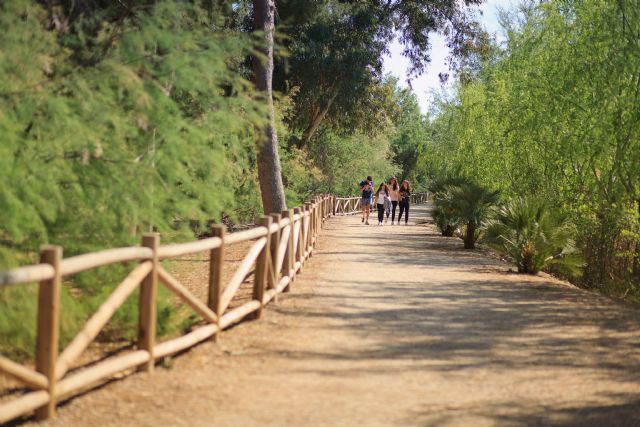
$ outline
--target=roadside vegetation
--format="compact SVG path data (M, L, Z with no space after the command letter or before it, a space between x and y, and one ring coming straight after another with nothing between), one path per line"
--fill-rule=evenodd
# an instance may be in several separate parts
M0 174L0 270L36 262L39 246L48 242L63 246L66 256L139 243L142 232L161 231L163 242L191 240L207 233L210 222L247 223L284 202L295 207L316 193L354 194L362 177L371 174L378 182L396 174L419 187L415 154L425 141L426 123L414 94L383 73L381 59L390 40L398 33L409 50L413 71L419 73L428 62L429 31L449 31L452 46L460 46L474 28L470 7L448 0L399 1L392 9L375 0L361 2L277 0L276 37L253 28L268 28L274 17L256 16L255 7L269 6L270 0L232 2L148 0L141 1L13 0L0 2ZM25 286L0 291L0 354L23 359L32 355L37 297L33 287ZM124 268L112 267L76 276L63 287L62 346L125 275ZM137 318L135 295L118 312L99 339L129 339ZM183 326L167 298L160 296L160 334ZM274 194L264 194L264 188L274 188Z
M506 254L522 272L534 273L543 268L558 272L580 286L620 298L640 301L640 43L640 5L637 0L615 1L566 1L524 2L518 9L503 13L502 21L506 38L500 42L490 39L483 50L466 63L451 93L441 96L434 102L430 123L430 135L419 156L421 168L431 176L436 196L435 220L444 235L462 234L468 242L476 232L488 244ZM444 182L473 182L478 191L500 191L500 201L479 228L471 229L466 215L454 205L453 191L463 191L443 188Z

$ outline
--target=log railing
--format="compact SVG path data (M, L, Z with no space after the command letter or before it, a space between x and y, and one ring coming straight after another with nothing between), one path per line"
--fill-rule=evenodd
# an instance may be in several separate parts
M152 372L158 359L186 349L210 338L217 340L219 332L249 316L259 319L263 307L281 292L287 292L315 247L322 224L333 212L333 196L320 196L298 208L262 218L258 226L248 230L227 235L223 226L213 226L213 237L193 242L160 246L160 236L156 232L143 236L141 246L112 249L62 259L62 248L55 246L42 246L39 263L0 273L0 287L22 285L32 282L39 282L35 370L0 355L0 371L24 384L31 391L0 404L0 424L35 411L38 420L55 416L56 404L82 390L114 375L134 368ZM63 278L92 269L122 262L137 263L101 306L88 320L82 329L60 353L58 347L61 283ZM70 372L82 354L98 335L117 310L138 287L139 289L139 315L137 348L123 355L110 357L96 364ZM205 320L206 324L185 335L163 342L156 342L156 297L159 284L163 285ZM206 251L210 252L209 291L207 301L203 302L159 263L162 260ZM253 243L226 286L222 281L223 251L231 245L249 241ZM253 288L251 300L233 309L228 309L241 285L253 273Z
M30 391L15 398L0 402L0 424L34 411L38 420L55 416L56 404L101 381L134 368L152 372L157 360L188 348L210 338L217 340L221 331L249 316L256 319L261 316L262 308L281 292L287 292L315 248L322 224L331 215L351 214L358 211L359 197L338 198L334 196L320 196L300 207L262 218L258 226L245 231L227 234L223 226L212 226L212 237L192 242L160 246L160 235L152 233L143 236L141 246L110 249L63 259L61 247L48 245L41 248L40 263L0 273L0 288L39 282L35 370L0 355L0 371L25 385ZM122 262L137 263L61 353L58 348L61 282L63 278L92 269ZM139 288L139 315L137 348L123 355L113 356L95 364L71 371L80 357L118 309L137 288ZM159 283L164 286L205 320L206 324L182 336L162 342L156 342L156 296ZM201 252L210 252L207 302L203 302L161 265L159 261ZM223 258L225 249L234 244L251 241L252 245L226 286L222 281ZM253 273L253 288L251 300L230 310L228 309L241 285ZM415 194L414 204L425 201L426 193Z
M334 215L350 215L362 212L361 201L361 196L353 196L351 197L334 197ZM411 204L425 203L428 197L428 192L420 192L418 193L411 194Z

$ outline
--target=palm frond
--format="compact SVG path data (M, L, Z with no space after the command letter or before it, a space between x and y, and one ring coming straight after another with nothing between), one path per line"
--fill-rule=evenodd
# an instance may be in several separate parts
M520 272L535 274L543 268L553 265L555 269L567 275L576 276L580 274L582 265L582 259L575 247L575 243L572 238L574 230L571 224L564 218L553 215L547 205L540 200L533 198L515 198L499 209L494 219L487 223L484 238L487 244L503 253L516 264Z

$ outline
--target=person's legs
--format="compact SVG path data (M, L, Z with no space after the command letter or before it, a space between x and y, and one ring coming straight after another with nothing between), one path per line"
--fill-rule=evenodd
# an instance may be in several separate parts
M404 211L405 205L404 203L400 202L399 205L399 212L398 216L397 223L400 224L400 221L402 217Z
M396 208L398 204L398 202L396 201L392 201L392 226L395 220L396 214Z
M384 204L377 204L378 214L378 221L381 225L384 219Z
M408 222L409 214L409 203L406 203L405 210L405 224L409 223Z
M368 226L368 222L370 210L370 204L366 204L363 209L365 217L365 222Z

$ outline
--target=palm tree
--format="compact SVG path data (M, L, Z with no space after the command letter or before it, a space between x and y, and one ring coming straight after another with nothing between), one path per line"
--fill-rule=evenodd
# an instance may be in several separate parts
M506 254L517 266L519 272L524 273L535 274L543 268L550 265L555 265L564 273L576 276L581 273L582 260L577 252L571 237L574 230L568 221L564 218L554 217L544 202L535 199L515 198L500 209L493 220L486 226L485 241L492 247Z
M473 183L465 182L460 184L447 186L445 197L445 202L452 210L461 223L466 225L466 229L462 237L465 249L474 249L479 235L480 228L490 216L499 199L499 191L489 189Z
M447 237L451 237L454 235L455 231L459 224L454 212L453 209L448 206L443 205L438 203L440 202L437 196L434 202L435 206L432 212L433 219L437 227L440 231L443 236Z
M457 176L433 180L428 190L434 195L434 209L432 212L432 216L437 227L443 236L448 237L452 237L460 224L460 220L456 214L451 203L451 198L448 193L448 189L453 186L457 186L468 182L468 180Z

